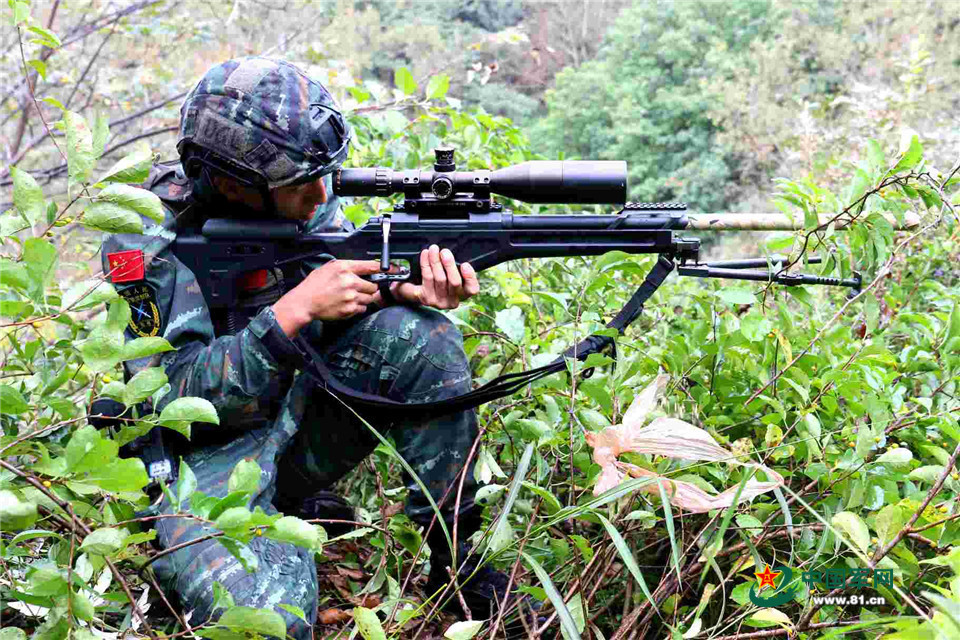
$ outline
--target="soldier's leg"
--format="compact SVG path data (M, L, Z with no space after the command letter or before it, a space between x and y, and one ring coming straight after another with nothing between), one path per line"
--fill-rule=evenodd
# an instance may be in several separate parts
M430 309L394 306L368 316L344 329L322 348L322 354L329 368L344 383L358 390L377 394L402 402L424 402L453 397L471 390L471 376L460 333L454 325L441 314ZM278 500L290 504L332 484L360 463L379 442L338 400L321 391L316 391L305 408L300 430L281 464L282 472L278 481ZM477 433L477 423L474 411L466 411L427 421L406 420L395 425L392 431L400 453L418 474L435 500L439 501L462 467ZM416 483L408 478L409 495L406 512L416 521L425 525L433 515L429 501ZM465 481L460 511L465 514L472 510L476 485L471 471ZM445 503L444 512L453 514L455 493ZM388 425L372 424L384 433Z
M158 560L153 566L164 588L176 593L185 611L193 611L192 624L198 624L223 611L213 612L213 584L218 581L231 594L236 605L271 609L281 614L287 623L289 635L299 639L311 639L317 606L316 569L312 552L297 546L262 538L255 538L248 544L257 569L248 573L241 564L221 543L214 539L191 545ZM223 446L207 446L184 457L196 477L198 490L208 495L222 497L226 495L229 476L237 462L244 459L257 461L262 471L259 489L252 499L251 508L259 506L269 513L275 512L272 505L278 457L296 430L296 418L302 410L303 399L290 392L274 425L244 433ZM157 541L163 549L208 535L213 530L194 520L171 518L156 521ZM280 608L278 604L295 605L304 611L309 624ZM171 512L170 505L164 505L164 512Z
M462 337L454 325L438 312L424 308L389 307L348 326L321 350L328 367L341 381L355 389L409 403L433 401L457 396L472 390L469 364L463 350ZM361 462L375 447L379 440L337 400L318 390L305 407L300 430L284 457L278 482L278 501L287 500L281 508L295 512L297 503L321 488L329 486ZM478 432L475 412L471 410L423 421L407 419L394 424L390 432L402 457L410 464L436 503L451 489L440 510L449 528L456 508L458 477ZM489 616L496 602L505 602L507 577L487 567L474 574L478 562L475 556L459 579L468 605L477 616ZM444 568L453 564L450 549L440 526L435 526L427 540L432 553L428 590L434 591L450 579ZM478 529L482 518L474 503L477 485L470 467L465 478L459 509L458 531L461 542ZM406 477L409 494L405 511L416 523L427 526L435 514L426 495L412 478ZM467 547L462 545L457 558L462 561ZM467 575L475 575L469 584L462 582ZM383 432L388 424L373 424Z

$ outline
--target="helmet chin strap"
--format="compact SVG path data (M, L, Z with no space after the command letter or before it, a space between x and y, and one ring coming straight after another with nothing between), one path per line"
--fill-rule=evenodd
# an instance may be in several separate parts
M211 174L211 169L204 163L200 167L199 175L195 175L192 180L195 197L206 205L221 207L230 207L230 217L255 219L260 218L276 218L280 217L275 201L270 190L266 184L260 184L255 187L242 185L246 188L255 189L260 197L261 205L259 209L235 200L231 200L218 189Z
M263 206L263 212L270 218L279 218L280 216L270 189L265 184L259 186L258 190L260 194Z

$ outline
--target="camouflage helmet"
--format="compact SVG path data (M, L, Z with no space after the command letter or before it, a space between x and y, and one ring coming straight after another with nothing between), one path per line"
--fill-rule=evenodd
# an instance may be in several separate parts
M181 118L177 147L189 175L202 166L209 165L249 185L271 189L287 185L308 182L335 170L347 157L350 130L331 94L320 84L308 78L300 69L289 63L262 57L246 57L227 61L210 69L187 96L181 108Z

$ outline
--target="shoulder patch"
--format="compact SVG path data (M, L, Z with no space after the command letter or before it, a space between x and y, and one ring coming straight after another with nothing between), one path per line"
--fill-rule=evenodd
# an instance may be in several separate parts
M163 327L163 321L157 301L156 290L147 283L139 283L120 290L117 293L129 303L131 311L131 317L128 328L133 334L139 337L151 337L161 335Z

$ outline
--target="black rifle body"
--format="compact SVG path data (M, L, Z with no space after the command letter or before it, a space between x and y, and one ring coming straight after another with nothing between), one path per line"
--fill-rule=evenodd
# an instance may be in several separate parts
M468 262L478 271L518 258L594 256L617 250L633 254L660 254L696 262L698 240L676 238L673 230L685 228L687 218L679 213L631 213L627 210L615 215L514 215L508 212L497 212L425 216L400 211L390 214L389 259L408 263L409 272L402 275L377 274L371 278L406 281L418 284L422 281L419 256L422 250L434 244L452 251L458 263ZM327 257L354 260L380 260L383 254L383 229L385 216L374 217L354 232L302 233L295 222L211 219L205 223L201 233L181 233L175 241L174 253L196 276L209 308L229 308L237 302L237 280L244 273L263 269L282 268L286 289L292 288L306 276L306 262Z

